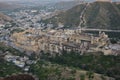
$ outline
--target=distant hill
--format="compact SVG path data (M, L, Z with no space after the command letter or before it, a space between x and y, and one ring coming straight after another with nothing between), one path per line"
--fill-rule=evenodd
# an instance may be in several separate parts
M108 29L120 29L120 4L115 3L103 2L94 2L92 3L91 3L86 7L87 4L81 4L74 7L70 9L65 12L58 14L58 15L51 18L47 20L43 21L43 22L48 23L50 22L53 23L56 27L59 22L65 25L66 28L66 26L73 27L77 27L82 20L83 19L84 19L84 26L82 27L93 28ZM80 19L81 13L83 18L81 20ZM86 9L86 10L83 9L87 8ZM84 10L84 14L83 12Z
M0 13L0 23L3 23L7 21L12 21L12 18L2 13Z
M12 3L6 2L0 2L0 10L10 10L8 9L12 10L10 9L15 9L20 7L20 5Z
M71 8L77 5L77 2L75 1L63 1L59 2L56 2L58 3L47 5L53 7L60 10L66 10Z

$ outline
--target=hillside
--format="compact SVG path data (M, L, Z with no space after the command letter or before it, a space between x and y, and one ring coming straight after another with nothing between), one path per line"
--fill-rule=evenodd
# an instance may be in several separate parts
M100 74L93 72L93 70L89 68L96 67L92 69L95 69L100 72L104 73L107 67L107 72L111 74L119 74L119 61L119 57L115 56L116 57L109 57L108 55L107 59L105 56L105 58L97 56L81 56L77 54L73 53L72 55L71 53L69 54L66 53L60 56L54 56L54 59L52 55L51 58L48 52L47 54L42 53L40 57L40 61L37 57L37 63L30 65L29 64L30 68L28 73L31 73L37 76L21 75L18 74L23 73L24 73L23 68L20 68L18 67L14 64L10 62L5 61L4 57L7 53L18 56L26 56L30 58L28 59L32 59L36 61L36 55L32 54L34 55L29 56L25 55L23 51L23 53L11 47L7 46L3 43L0 43L0 80L35 80L31 77L38 77L39 79L40 80L115 80L114 76L112 77L108 76L105 74ZM82 69L84 68L90 69L88 70ZM116 67L110 67L114 65ZM1 79L2 76L5 79ZM93 60L91 59L96 58ZM91 64L91 65L89 64L90 62ZM118 79L119 77L119 75L118 75ZM99 62L97 61L100 60ZM105 64L108 63L110 64ZM117 73L116 71L117 69ZM17 73L18 75L16 75ZM96 59L98 60L95 60ZM103 62L105 63L102 63ZM117 63L114 63L115 62ZM102 66L103 65L105 66ZM81 67L83 68L80 68ZM111 72L112 71L114 72Z
M12 18L2 13L0 13L0 23L4 23L6 21L11 21L12 19Z
M1 80L35 80L31 75L23 74L19 74L17 75L10 76L8 77L3 78L5 79L0 79Z
M50 19L43 21L47 23L51 22L55 25L58 26L56 25L60 22L64 24L66 28L66 26L73 27L77 27L81 21L82 24L80 26L89 28L93 28L108 29L120 29L120 4L105 2L93 2L95 3L85 4L81 4L74 7L70 9L65 12L61 13L58 15ZM81 19L80 21L80 17L81 15Z

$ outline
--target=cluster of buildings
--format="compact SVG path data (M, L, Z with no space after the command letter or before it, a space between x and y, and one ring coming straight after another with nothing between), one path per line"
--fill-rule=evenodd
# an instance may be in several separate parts
M37 62L33 60L31 60L26 56L22 57L13 55L9 53L7 53L4 57L4 58L7 62L11 62L15 64L17 66L21 68L25 71L29 71L30 66L28 65L35 64Z
M44 30L32 28L27 30L26 30L23 32L18 33L14 33L11 37L11 41L13 41L13 42L16 46L21 48L25 50L37 52L39 53L39 52L43 51L47 53L47 52L53 54L53 53L57 53L61 54L64 51L70 52L71 51L79 52L81 54L89 52L99 52L99 51L104 53L106 55L113 54L112 50L109 47L110 42L108 36L103 32L99 32L99 34L98 36L94 36L91 34L81 32L81 29L62 29L54 30L52 29Z
M10 35L14 32L22 30L25 30L29 28L33 28L33 27L37 29L42 29L46 27L46 26L50 28L54 26L53 25L49 23L46 25L44 25L46 24L41 22L40 23L41 19L46 19L51 17L52 16L56 15L58 13L57 11L53 12L47 11L48 10L36 9L20 9L22 10L12 12L12 13L7 14L13 18L15 19L11 19L11 17L9 20L9 17L4 15L2 13L3 18L5 16L6 19L8 17L8 20L1 18L1 12L0 15L0 42L2 42L6 40L5 37Z
M20 28L22 26L23 29L30 28L28 27L42 28L44 25L45 27L45 24L39 21L47 19L59 13L59 11L50 12L50 11L45 10L31 9L24 9L26 10L21 10L18 12L13 12L10 14L9 15L13 17L15 20L15 21ZM48 25L49 27L49 24Z

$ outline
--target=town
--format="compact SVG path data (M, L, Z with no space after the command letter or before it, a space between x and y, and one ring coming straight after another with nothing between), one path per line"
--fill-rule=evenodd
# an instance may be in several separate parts
M0 80L5 80L5 78L14 78L22 80L26 77L28 77L24 80L83 80L119 80L120 78L119 62L120 58L120 35L119 37L120 29L119 19L120 17L119 10L119 6L120 2L111 0L93 0L95 1L89 0L90 1L82 0L75 0L59 1L59 0L51 2L53 0L44 3L44 2L37 0L37 2L30 0L30 2L26 1L24 4L24 1L17 2L17 1L13 3L8 1L9 5L13 4L20 4L14 9L4 9L6 10L0 8L0 66ZM14 7L16 6L11 6Z

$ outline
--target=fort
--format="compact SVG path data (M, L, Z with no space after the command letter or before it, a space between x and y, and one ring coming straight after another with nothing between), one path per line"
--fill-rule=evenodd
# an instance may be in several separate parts
M16 46L29 51L39 52L43 51L47 53L48 52L52 54L55 53L61 54L64 50L69 52L71 51L80 52L78 53L82 54L86 52L95 52L100 51L106 54L110 54L112 53L111 50L105 48L109 45L109 41L110 43L108 36L103 32L99 32L99 35L98 36L94 36L91 34L81 32L81 30L79 29L63 29L55 30L51 29L47 30L29 29L19 33L14 33L11 37L11 39L15 45Z

